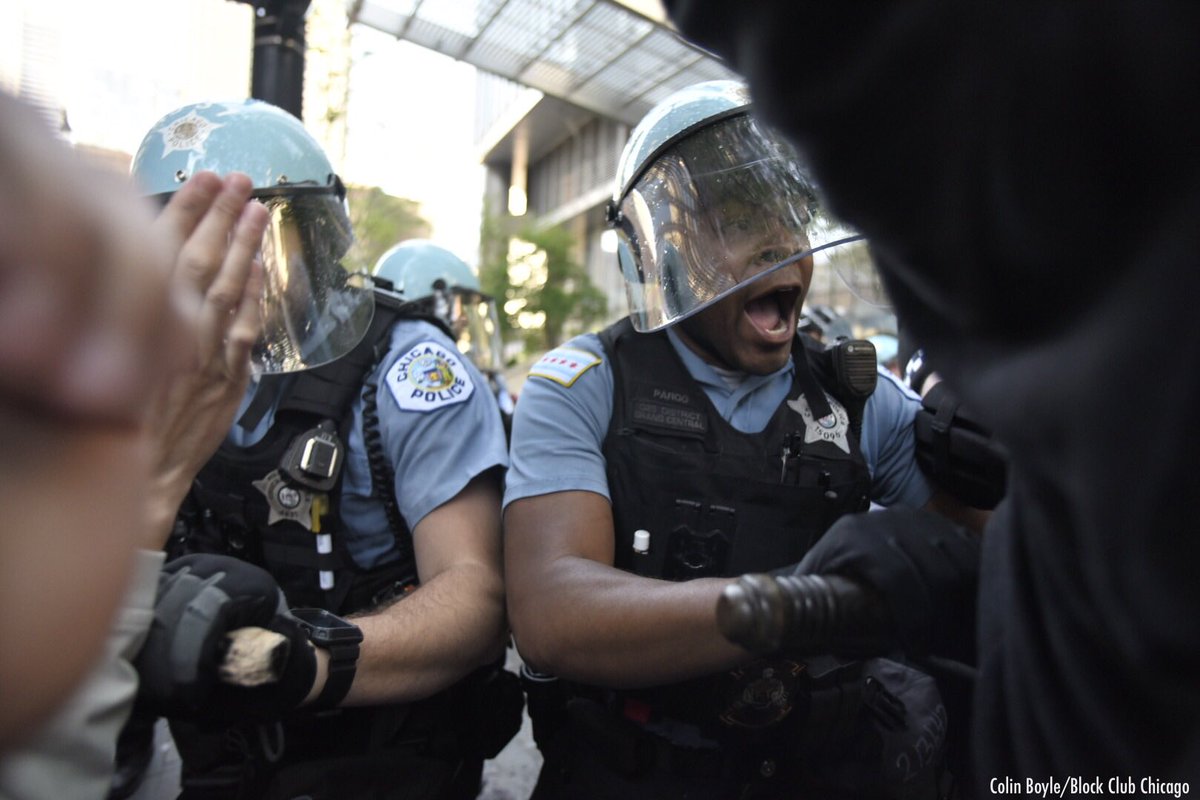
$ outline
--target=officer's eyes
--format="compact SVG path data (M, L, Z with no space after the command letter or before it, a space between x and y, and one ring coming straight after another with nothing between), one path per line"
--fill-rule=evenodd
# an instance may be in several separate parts
M759 252L756 260L760 263L770 265L778 264L790 257L792 253L788 251L780 249L767 249Z

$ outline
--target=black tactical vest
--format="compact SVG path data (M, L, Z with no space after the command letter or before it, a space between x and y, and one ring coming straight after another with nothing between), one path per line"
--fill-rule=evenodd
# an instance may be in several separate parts
M869 508L870 476L857 439L866 398L844 402L836 398L833 360L806 337L797 337L792 350L796 376L786 398L760 433L741 433L723 420L673 349L665 333L637 334L626 319L599 334L612 366L614 382L613 414L603 446L615 526L615 566L649 577L674 580L764 572L797 562L839 516ZM601 692L627 717L631 708L651 709L651 715L691 723L709 735L724 739L727 731L766 727L790 713L795 677L782 674L802 667L788 662L762 666L766 681L750 667L742 671L631 692ZM780 683L789 699L753 708L738 699L752 686ZM577 687L593 697L596 691Z
M379 433L373 405L377 386L363 381L387 350L391 329L397 320L420 318L441 325L387 291L376 291L376 311L368 332L354 350L330 364L290 375L264 376L258 392L267 403L278 396L273 424L262 440L245 449L225 443L199 473L177 526L183 538L173 544L171 556L196 552L223 552L262 566L279 582L292 606L315 606L343 614L370 607L417 583L410 532L395 506L391 470L379 446ZM313 436L336 434L344 464L354 397L361 393L364 400L364 430L375 493L387 511L395 539L398 558L370 571L357 567L345 546L338 506L341 492L341 462L330 486L314 489L289 476L282 464L292 460ZM318 534L329 534L322 547L318 547Z
M665 334L638 334L624 321L600 334L615 376L613 416L603 445L616 531L616 566L642 575L673 580L763 572L797 562L839 516L869 508L870 476L849 417L860 415L863 401L830 403L825 394L834 383L831 360L822 352L806 347L798 336L793 349L796 376L788 395L761 433L740 433L720 417L699 384L691 378ZM814 405L827 404L834 417L831 427L822 427L810 412L806 425L805 385L824 394ZM649 531L649 548L635 549L635 531Z

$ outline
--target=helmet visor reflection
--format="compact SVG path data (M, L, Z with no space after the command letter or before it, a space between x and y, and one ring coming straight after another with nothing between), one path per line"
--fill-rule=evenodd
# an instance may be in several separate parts
M831 247L866 249L863 237L827 215L812 177L792 149L748 115L739 115L714 124L680 140L661 154L633 185L621 201L616 226L620 238L619 259L625 281L633 326L640 331L652 331L671 325L722 299L733 291L780 268Z
M450 325L455 335L458 348L484 373L493 373L502 370L501 341L497 312L494 299L477 291L454 289L450 296Z
M294 372L331 362L353 349L365 334L375 311L371 280L364 274L347 272L340 262L354 239L344 203L336 193L320 191L259 198L271 215L260 249L266 282L262 300L263 334L251 352L253 367L261 373Z

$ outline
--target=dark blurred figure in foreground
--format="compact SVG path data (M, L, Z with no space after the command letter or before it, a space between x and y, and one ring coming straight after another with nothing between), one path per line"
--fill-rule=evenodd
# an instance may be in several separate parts
M1195 87L1200 84L1200 7L1188 3L816 4L782 0L756 3L668 0L669 13L688 37L720 54L748 78L760 114L791 137L810 158L838 213L869 236L897 310L943 373L1009 450L1008 496L988 526L981 580L974 746L977 794L985 794L992 780L1063 780L1074 775L1200 784L1200 583L1194 577L1200 551L1190 499L1200 492L1193 451L1199 436L1198 326L1183 324L1149 342L1128 336L1147 320L1187 320L1200 290L1200 223L1200 124Z
M7 628L21 644L0 655L0 682L6 693L0 716L0 797L96 797L108 784L117 732L129 712L138 683L130 662L150 627L162 546L191 476L221 439L249 377L249 351L260 324L255 299L262 290L262 274L253 257L267 216L259 205L247 203L251 181L244 175L201 174L158 216L124 184L79 162L21 105L0 94L0 406L0 427L9 456L0 470L0 500L8 513L0 534L0 599L18 611Z
M188 225L154 223L152 208L119 181L77 161L22 103L0 93L0 369L0 432L7 457L0 466L0 501L7 512L0 530L0 598L7 608L38 610L14 615L9 631L21 645L0 653L0 684L5 688L0 717L0 754L32 732L67 696L98 657L133 566L133 549L154 537L147 507L147 487L159 466L158 413L175 378L195 365L197 332L203 324L205 282L172 279L181 248L218 193L220 182L209 181L204 192L190 198Z

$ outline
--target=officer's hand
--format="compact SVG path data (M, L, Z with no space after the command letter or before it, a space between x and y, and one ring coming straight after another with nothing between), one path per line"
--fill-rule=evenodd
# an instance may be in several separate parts
M974 663L975 616L980 556L979 538L939 515L926 511L892 509L843 517L834 524L793 570L792 574L843 575L876 590L888 606L902 646L910 656L921 657L932 654L968 663Z
M288 611L282 590L267 572L251 564L230 557L215 555L190 555L168 562L161 577L153 625L135 663L140 679L138 703L147 710L169 718L229 722L277 718L298 706L310 692L316 676L316 656L303 630ZM228 632L251 626L268 629L285 636L289 644L276 681L249 688L229 685L220 679L220 667L226 653Z

